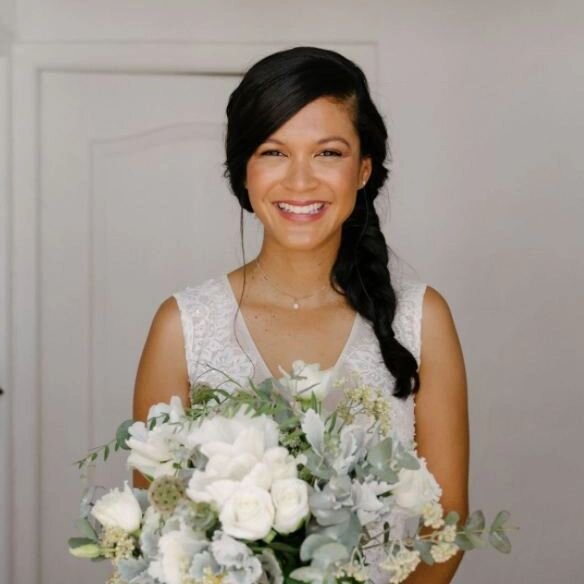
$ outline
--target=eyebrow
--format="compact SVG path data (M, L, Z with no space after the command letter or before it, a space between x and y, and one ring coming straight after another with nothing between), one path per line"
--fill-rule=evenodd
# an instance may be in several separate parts
M317 144L321 144L332 141L340 141L346 144L350 148L351 146L349 142L344 138L340 136L329 136L324 138L317 141ZM267 142L271 142L283 145L284 143L276 138L270 138L264 141Z

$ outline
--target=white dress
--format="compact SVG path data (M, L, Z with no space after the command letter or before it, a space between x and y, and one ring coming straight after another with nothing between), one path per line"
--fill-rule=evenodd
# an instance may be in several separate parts
M250 376L256 383L272 376L252 338L241 311L237 311L237 300L226 274L220 276L208 279L193 287L187 287L173 294L180 309L186 359L190 383L197 381L212 384L221 384L226 389L236 387L218 371L210 370L210 366L228 374L232 378L243 385ZM365 385L383 390L390 402L392 430L396 439L411 448L415 447L414 395L410 395L405 401L390 395L394 384L394 378L383 362L377 338L368 320L357 314L348 338L339 358L333 368L335 375L352 370L357 371ZM397 298L397 304L393 327L397 340L411 352L420 366L422 302L427 284L405 277L392 276L392 282ZM406 520L395 510L385 519L391 524L391 538L403 536ZM373 580L378 582L387 581L387 573L372 573ZM370 562L374 563L380 548L373 548L368 555Z

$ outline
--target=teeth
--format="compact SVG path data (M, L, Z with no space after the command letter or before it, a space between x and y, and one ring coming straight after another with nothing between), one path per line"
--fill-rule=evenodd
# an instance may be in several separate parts
M320 211L324 207L325 203L315 203L310 205L298 206L288 204L282 202L278 202L277 205L279 208L287 212L299 214L314 214Z

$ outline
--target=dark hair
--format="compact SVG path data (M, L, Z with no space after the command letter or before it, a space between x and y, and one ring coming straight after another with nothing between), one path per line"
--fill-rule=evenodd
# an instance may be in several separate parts
M404 399L419 389L418 364L411 352L396 340L392 327L397 301L390 277L388 247L373 203L390 173L383 163L389 156L385 123L371 99L365 74L357 65L337 52L315 47L299 46L268 55L253 65L230 96L227 108L227 118L225 176L242 209L241 226L244 211L253 212L245 183L247 162L258 146L307 104L320 97L328 97L350 105L354 126L360 138L361 157L372 157L372 172L365 188L359 189L354 210L343 225L340 248L330 275L331 284L337 292L344 295L351 306L371 323L378 339L384 363L395 379L394 396Z

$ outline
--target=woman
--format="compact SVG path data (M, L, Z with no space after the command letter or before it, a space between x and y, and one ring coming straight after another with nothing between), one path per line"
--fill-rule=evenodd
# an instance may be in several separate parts
M243 382L248 377L259 380L291 370L294 359L319 364L332 374L353 369L371 386L383 388L391 404L393 428L399 440L416 446L442 487L444 511L457 510L463 519L468 515L468 478L469 450L466 378L461 348L448 304L438 291L418 281L397 277L388 270L388 250L373 203L386 180L387 134L384 122L371 99L366 79L360 68L337 52L311 47L298 47L269 55L252 66L231 96L227 107L226 176L242 209L256 214L265 231L259 257L229 273L173 294L161 304L152 323L137 372L134 400L134 418L144 420L150 406L178 394L187 405L189 387L195 380L218 384L225 380L218 369ZM445 584L451 580L463 556L460 552L449 561L430 567L422 563L408 580L408 584ZM400 528L400 517L391 517L394 535ZM143 477L135 474L135 484L145 485ZM384 582L382 572L374 580Z

